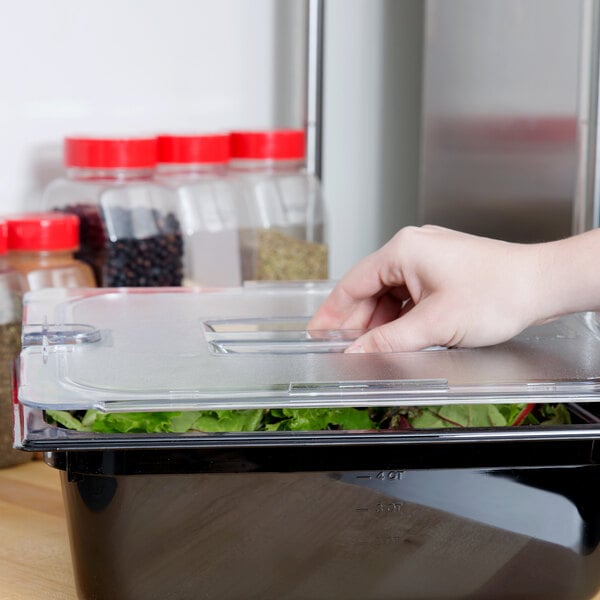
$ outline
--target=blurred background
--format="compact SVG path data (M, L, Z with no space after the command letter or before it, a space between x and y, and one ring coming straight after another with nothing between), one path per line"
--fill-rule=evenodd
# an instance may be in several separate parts
M195 0L111 0L80 2L73 0L1 2L0 59L4 82L0 96L0 204L2 212L37 208L42 189L62 171L61 144L65 134L127 134L309 127L309 166L321 176L327 209L331 275L336 279L359 258L378 247L404 225L428 222L521 242L551 239L597 225L595 158L598 85L597 0Z

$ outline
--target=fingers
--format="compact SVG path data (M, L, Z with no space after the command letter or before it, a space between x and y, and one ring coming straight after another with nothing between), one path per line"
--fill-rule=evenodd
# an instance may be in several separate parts
M372 254L361 261L341 279L315 314L309 324L309 329L336 329L340 328L353 329L362 329L367 327L377 303L377 296L382 290L381 282L377 277L377 262L373 260Z
M448 322L440 318L435 299L427 298L397 319L375 328L358 338L345 352L350 353L398 352L417 351L433 345L453 345L452 341L459 337L456 331L448 331Z
M332 291L313 316L307 326L307 330L332 329L365 329L377 305L377 298L371 297L358 299L350 297L340 282Z
M381 249L365 258L349 271L335 287L310 321L307 329L365 329L371 322L377 309L379 298L393 286L401 289L394 294L408 298L408 293L404 287L404 282L400 269L394 268L392 262L394 258L392 250L388 244Z
M541 263L536 253L532 256L529 247L474 236L437 227L407 227L400 230L386 245L357 264L336 286L312 319L309 328L369 330L349 348L349 352L382 352L415 351L432 345L461 346L487 345L506 340L518 327L531 322L535 314L529 307L535 304L536 295L530 292L531 284L539 275Z
M403 305L403 299L399 297L399 294L393 293L398 290L390 290L390 291L382 295L377 299L377 303L373 310L370 320L366 327L368 330L374 328L396 319L400 316Z

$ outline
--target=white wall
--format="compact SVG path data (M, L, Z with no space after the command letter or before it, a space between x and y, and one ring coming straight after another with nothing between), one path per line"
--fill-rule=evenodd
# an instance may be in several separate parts
M85 0L0 0L0 71L3 75L0 101L0 213L37 208L43 187L62 171L61 144L63 136L74 133L127 134L255 127L304 126L306 0ZM331 273L337 278L361 257L378 247L401 226L416 221L423 0L325 0L325 52L323 185L330 219Z
M330 216L329 236L331 244L331 276L337 279L358 260L384 243L402 226L416 223L418 190L423 18L424 1L417 0L327 0L325 7L325 35L323 145L323 185Z
M135 134L162 131L201 131L221 129L304 125L304 68L305 0L143 0L28 0L0 1L0 71L3 80L0 95L0 212L36 208L43 185L61 172L61 143L63 136L73 133Z

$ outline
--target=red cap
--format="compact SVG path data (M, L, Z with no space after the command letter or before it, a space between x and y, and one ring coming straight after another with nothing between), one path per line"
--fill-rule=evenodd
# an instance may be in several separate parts
M158 163L182 164L187 163L195 164L204 163L225 163L229 161L230 155L229 134L212 134L210 135L162 135L157 137L157 147Z
M26 251L47 251L76 250L79 246L79 219L76 215L56 212L48 212L44 213L28 213L6 217L8 233L8 249Z
M66 167L93 168L150 168L156 166L156 138L131 138L127 139L107 138L67 137L64 141L64 162Z
M231 159L253 159L294 160L305 159L305 135L303 130L274 130L261 132L251 131L234 132L230 133Z
M8 234L7 223L4 221L0 221L0 255L6 254L7 250L7 244Z

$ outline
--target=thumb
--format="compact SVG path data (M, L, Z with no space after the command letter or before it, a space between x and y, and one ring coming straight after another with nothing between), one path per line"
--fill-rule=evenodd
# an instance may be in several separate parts
M374 328L358 338L345 352L349 353L404 352L421 350L430 346L441 344L442 335L440 330L439 311L435 310L435 301L430 303L431 297L421 302L404 315L395 320ZM445 338L450 339L451 335Z

